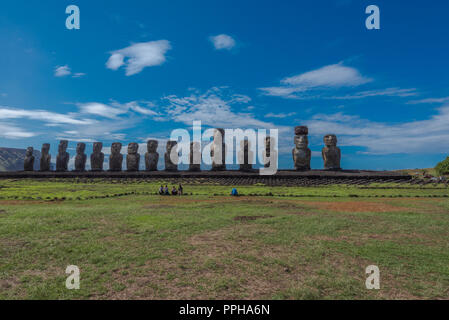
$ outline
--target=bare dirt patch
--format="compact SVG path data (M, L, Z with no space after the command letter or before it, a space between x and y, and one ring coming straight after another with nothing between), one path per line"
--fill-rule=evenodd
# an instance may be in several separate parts
M10 290L18 286L20 283L17 278L13 278L11 279L0 279L0 290Z

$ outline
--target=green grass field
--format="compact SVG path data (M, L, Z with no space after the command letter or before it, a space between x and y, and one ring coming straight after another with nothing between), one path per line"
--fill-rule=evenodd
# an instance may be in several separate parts
M175 197L154 195L162 182L131 181L23 180L0 180L0 299L449 299L449 190L442 185L375 184L361 187L341 185L317 187L297 187L239 186L240 197L229 197L231 187L198 183L184 185L187 195ZM365 267L376 264L380 270L381 290L368 290L365 286ZM65 286L66 277L65 270L68 265L77 265L81 272L81 290L68 290Z

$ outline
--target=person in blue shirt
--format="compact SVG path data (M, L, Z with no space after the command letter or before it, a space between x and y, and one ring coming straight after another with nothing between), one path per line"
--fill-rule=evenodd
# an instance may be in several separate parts
M233 188L231 192L231 195L234 196L238 196L238 192L236 188Z

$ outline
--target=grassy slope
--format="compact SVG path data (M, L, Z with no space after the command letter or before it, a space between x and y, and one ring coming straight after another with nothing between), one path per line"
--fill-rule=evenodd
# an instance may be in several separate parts
M242 193L264 194L270 192L278 196L266 196L233 198L226 196L231 187L212 186L185 186L186 191L195 195L180 197L164 197L142 194L157 191L157 184L145 183L113 184L101 182L91 184L79 183L20 181L0 181L0 243L0 298L68 299L73 298L159 298L166 299L189 298L246 298L291 299L336 298L350 299L381 298L449 298L449 225L447 189L430 186L424 188L412 187L408 189L364 189L340 186L301 188L238 187ZM81 291L70 291L65 288L65 267L73 263L81 268ZM381 291L365 290L365 267L371 264L378 265L381 271ZM59 201L20 200L24 198L41 199L74 199ZM438 198L411 198L406 195L438 196ZM374 195L400 198L366 198ZM109 198L85 199L92 196ZM209 197L210 192L222 195Z

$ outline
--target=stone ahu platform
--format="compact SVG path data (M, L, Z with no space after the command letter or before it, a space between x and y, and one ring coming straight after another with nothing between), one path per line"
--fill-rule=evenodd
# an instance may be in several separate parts
M146 172L148 171L128 172L127 171L115 172L106 171L100 172L93 172L89 171L83 172L77 172L73 171L61 172L52 171L42 172L37 171L29 172L0 172L0 179L20 179L31 178L35 179L58 178L66 178L71 179L75 178L106 179L157 179L155 180L167 179L202 178L211 180L242 179L249 179L257 184L257 181L275 180L296 181L307 179L314 180L326 179L337 180L363 180L372 182L379 181L406 181L411 180L411 176L398 174L397 172L385 171L344 170L338 171L314 170L307 171L279 170L275 175L269 176L259 175L259 171L255 170L250 172L234 171L230 170L228 171L203 171L199 172L181 171L174 172L160 171Z

